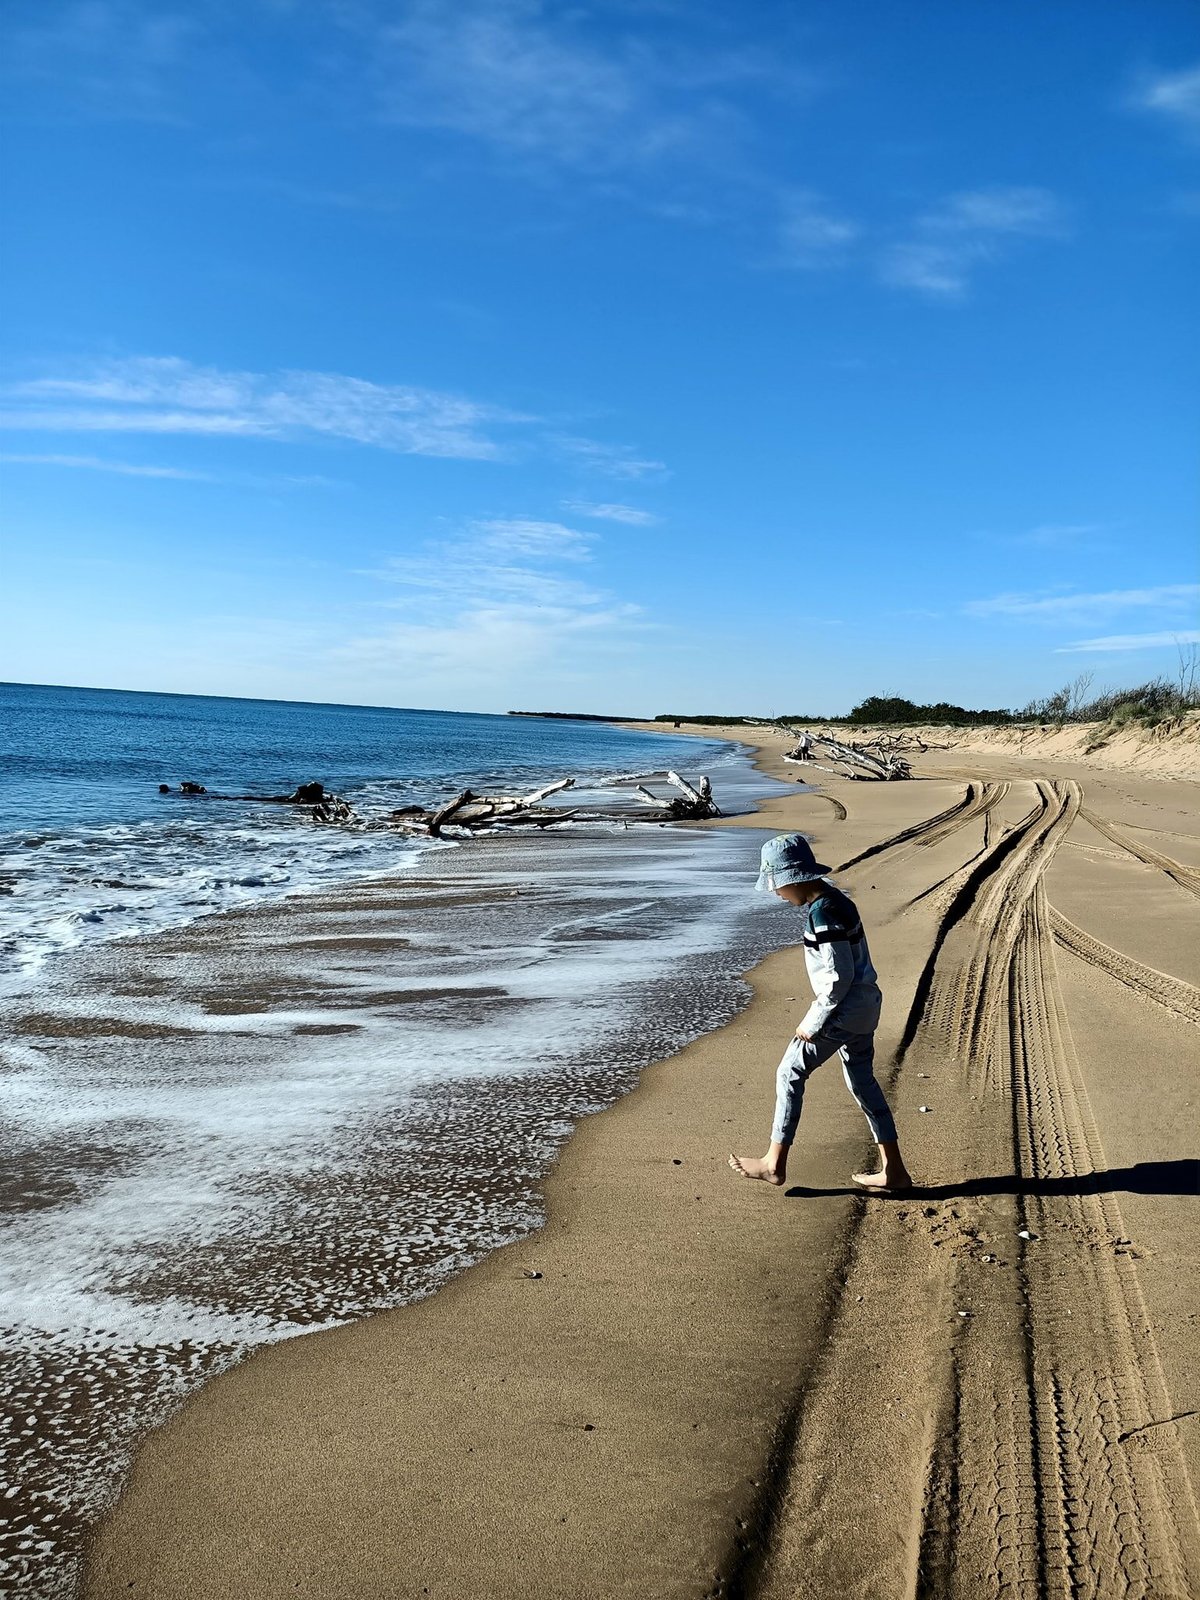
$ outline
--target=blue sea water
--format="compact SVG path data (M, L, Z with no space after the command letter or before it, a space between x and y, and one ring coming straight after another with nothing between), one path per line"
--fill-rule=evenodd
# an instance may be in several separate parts
M729 763L730 745L639 732L608 724L475 714L10 684L0 684L0 965L10 977L36 973L50 954L91 941L175 926L202 914L397 869L421 847L392 833L320 828L303 811L216 798L216 794L284 793L311 779L342 795L368 820L401 805L445 798L464 787L521 791L569 773L583 784L676 763L691 770ZM180 796L177 786L185 780L205 785L209 795Z

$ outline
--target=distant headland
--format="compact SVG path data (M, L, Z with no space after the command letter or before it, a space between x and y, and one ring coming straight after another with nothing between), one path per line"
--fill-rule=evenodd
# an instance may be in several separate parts
M633 723L649 721L654 719L644 717L640 717L547 711L510 711L505 714L512 716L562 720L573 720L594 723Z

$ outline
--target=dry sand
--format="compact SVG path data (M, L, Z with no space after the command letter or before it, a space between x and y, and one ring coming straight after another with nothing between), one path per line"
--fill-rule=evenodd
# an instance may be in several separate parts
M1192 782L1107 773L1021 752L954 750L921 758L918 783L883 785L839 781L769 802L743 825L806 830L861 906L886 995L879 1056L910 1164L925 1189L905 1199L865 1200L845 1180L866 1155L866 1130L832 1063L813 1079L786 1192L735 1179L724 1157L765 1148L775 1063L807 999L800 956L786 951L752 973L754 1000L739 1018L647 1072L635 1093L578 1128L547 1185L547 1227L484 1260L426 1302L264 1350L211 1384L144 1446L125 1494L94 1542L85 1594L175 1600L530 1596L954 1597L1185 1596L1200 1593L1200 1545L1194 1496L1200 1387L1193 1309L1200 828ZM760 760L781 774L779 739L764 731Z

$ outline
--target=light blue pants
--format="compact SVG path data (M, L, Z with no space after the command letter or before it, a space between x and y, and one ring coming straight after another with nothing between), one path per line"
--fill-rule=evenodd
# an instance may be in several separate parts
M845 1083L866 1117L876 1144L894 1142L897 1137L894 1121L882 1091L873 1074L874 1033L855 1033L829 1022L811 1041L793 1038L782 1058L776 1077L777 1093L772 1142L789 1145L794 1141L801 1115L806 1081L814 1070L836 1052L841 1054Z

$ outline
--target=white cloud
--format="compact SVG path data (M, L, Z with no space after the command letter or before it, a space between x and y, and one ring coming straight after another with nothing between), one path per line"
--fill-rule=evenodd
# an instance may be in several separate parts
M0 462L72 470L89 470L143 479L196 482L271 490L338 486L338 480L315 474L218 474L195 469L126 462L85 455L0 453Z
M72 469L94 470L127 476L158 479L209 482L214 481L210 473L180 468L148 465L106 460L96 457L53 454L28 454L2 453L0 462Z
M659 478L670 475L665 462L642 457L631 447L611 444L579 437L558 435L554 441L562 452L586 467L613 478L634 481Z
M1200 584L1190 583L1079 594L1029 595L1011 593L968 603L964 609L970 615L979 617L1000 616L1037 618L1055 620L1070 616L1102 616L1134 609L1185 609L1195 604L1200 595Z
M1095 523L1079 524L1046 523L1038 525L1020 534L1014 536L1010 542L1014 544L1049 548L1074 547L1087 540L1093 535L1103 531L1103 525Z
M1200 131L1200 64L1180 71L1143 77L1131 97L1131 104L1138 109L1162 115L1189 131Z
M918 242L904 242L891 247L884 257L881 273L884 282L896 287L915 290L933 297L960 298L965 294L969 281L969 269L974 262L987 254L985 250L972 252L959 248L950 249L943 245Z
M136 357L95 363L71 375L43 377L1 389L0 428L32 432L176 435L285 440L316 436L348 440L396 453L474 460L500 460L512 455L512 441L553 451L610 477L631 480L664 476L666 467L625 445L544 433L538 418L453 394L414 386L378 383L340 374L288 370L271 374L206 368L176 357Z
M792 192L785 200L780 231L780 242L783 261L788 266L809 270L826 268L842 263L849 248L861 237L862 230L857 223L832 211L818 195L808 189Z
M1106 652L1130 651L1200 643L1200 628L1181 631L1115 635L1084 640L1057 648L1055 653Z
M484 547L494 551L528 557L548 557L553 559L586 560L593 536L560 523L530 519L488 519L471 524L483 537Z
M606 595L578 580L517 565L504 564L475 551L468 556L447 546L435 554L391 558L384 568L369 574L393 585L399 590L397 597L380 603L389 610L416 610L424 616L478 607L512 607L521 611L568 608L576 611L602 605Z
M1058 201L1047 190L1031 187L994 187L952 195L919 219L919 225L931 233L965 234L990 233L1041 236L1058 234L1062 227L1062 210Z
M369 667L372 671L417 675L425 680L449 679L455 687L494 688L518 673L535 667L554 673L562 666L575 667L581 652L604 644L604 635L626 630L636 621L636 608L620 607L582 611L568 607L531 610L511 605L467 605L446 623L403 623L380 633L351 640L331 653L334 659Z
M1067 229L1062 204L1048 191L1036 187L998 186L952 194L917 219L910 237L897 242L884 252L879 268L884 282L940 299L961 299L967 294L973 271L982 263L999 258L1022 239L1062 237Z
M714 48L697 33L665 42L660 32L647 29L636 7L601 20L590 7L555 7L533 0L402 0L378 12L367 10L360 26L370 54L381 115L394 123L440 130L483 142L512 158L535 158L540 168L574 168L601 174L705 156L712 166L736 140L743 120L728 97L748 87L770 85L786 92L793 102L814 89L813 79L772 51L732 45L724 36Z
M8 30L5 54L8 74L43 84L62 84L69 92L58 99L77 112L115 118L178 122L178 90L202 30L193 8L151 9L135 0L76 0L68 5L43 6L37 23Z
M565 162L600 157L615 139L649 138L654 123L640 86L628 68L590 44L579 34L556 33L544 25L535 6L460 3L449 7L435 0L407 6L379 35L381 84L386 115L393 121L445 129L486 139L518 151L539 150Z
M658 523L663 519L645 510L620 503L603 503L569 500L562 503L565 510L588 518L614 522L631 526L650 526Z
M395 558L376 574L398 592L385 606L412 615L388 628L349 641L333 652L338 658L381 672L414 675L426 681L444 677L473 692L498 685L531 667L551 672L578 667L582 654L612 655L633 630L644 627L639 608L593 586L550 569L556 564L586 557L587 536L560 524L529 519L491 519L468 524L460 538L442 541L419 555Z
M287 370L273 375L206 368L173 358L125 358L97 365L80 376L43 378L8 387L9 408L0 413L0 426L46 431L216 435L281 439L314 434L346 439L402 453L471 459L495 459L503 453L494 431L533 419L458 396L411 386L380 384L337 374Z
M282 431L248 415L192 412L184 410L110 410L82 407L26 407L0 411L0 428L52 432L134 432L154 434L192 434L217 436L282 437Z

